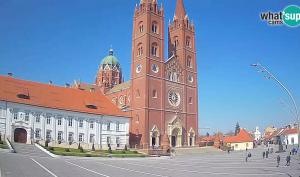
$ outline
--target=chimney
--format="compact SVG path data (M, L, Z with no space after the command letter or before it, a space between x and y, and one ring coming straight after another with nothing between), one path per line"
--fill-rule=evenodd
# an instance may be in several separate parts
M7 73L9 77L13 77L13 73L9 72L10 73Z

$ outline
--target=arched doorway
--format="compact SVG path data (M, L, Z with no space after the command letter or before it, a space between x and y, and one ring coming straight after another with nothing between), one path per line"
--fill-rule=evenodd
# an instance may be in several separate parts
M156 126L154 126L151 131L150 134L150 138L151 138L150 140L151 144L150 144L152 148L157 147L160 145L160 137L159 139L160 135L159 130Z
M188 145L190 146L194 146L195 144L195 132L192 127L189 131L188 138Z
M25 129L21 128L16 128L14 132L14 142L22 143L26 143L27 141L27 133Z
M175 128L172 130L171 141L171 146L174 147L178 147L182 145L180 145L181 143L181 139L180 130L179 128Z

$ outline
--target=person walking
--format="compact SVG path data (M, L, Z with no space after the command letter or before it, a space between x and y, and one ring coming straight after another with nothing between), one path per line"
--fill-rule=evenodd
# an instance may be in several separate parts
M266 151L266 158L268 158L269 152L270 151Z
M263 153L263 158L264 160L266 153L265 155L265 150Z
M279 167L280 161L280 155L278 155L277 158L277 167Z
M286 158L286 166L290 166L291 156L289 154Z

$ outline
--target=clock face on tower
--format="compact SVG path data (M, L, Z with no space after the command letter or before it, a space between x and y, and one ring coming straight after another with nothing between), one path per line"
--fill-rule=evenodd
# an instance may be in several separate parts
M175 107L179 106L180 102L180 94L177 92L173 90L170 90L168 94L168 100L170 104L171 105Z

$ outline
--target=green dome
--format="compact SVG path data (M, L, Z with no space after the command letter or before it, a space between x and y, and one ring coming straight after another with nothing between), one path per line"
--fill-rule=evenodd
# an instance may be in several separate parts
M108 65L106 64L111 65L116 65L114 66L119 65L119 61L118 60L113 54L113 49L110 49L109 51L109 55L104 58L103 59L101 63L101 65Z

